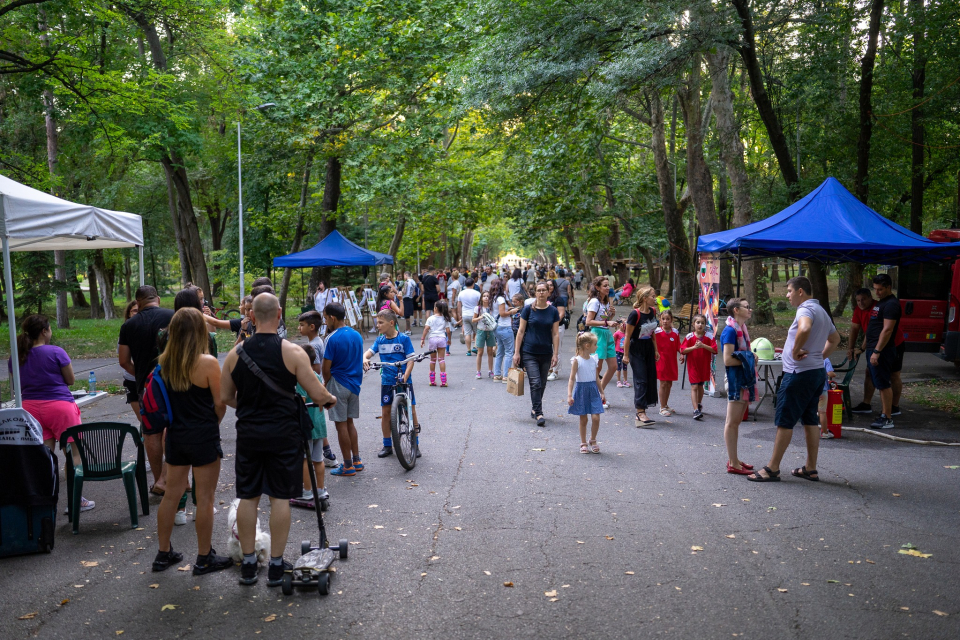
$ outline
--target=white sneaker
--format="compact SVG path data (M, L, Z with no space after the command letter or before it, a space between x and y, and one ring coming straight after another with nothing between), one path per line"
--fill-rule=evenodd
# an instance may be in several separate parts
M174 520L174 524L177 526L181 526L186 525L187 521L186 512L184 511L177 511Z
M89 511L95 508L96 504L95 501L89 500L84 497L81 497L80 511L83 512ZM69 512L68 508L64 509L64 514L68 514Z
M550 381L555 381L557 378L557 374L552 372L547 376L547 380Z
M301 499L304 500L312 500L313 498L313 494L312 489L304 489L302 493Z
M329 494L327 490L323 488L319 488L318 491L318 496L320 500L328 500L329 498ZM312 495L311 493L311 497L312 499Z
M610 405L607 403L603 403L603 408L606 410L610 408Z

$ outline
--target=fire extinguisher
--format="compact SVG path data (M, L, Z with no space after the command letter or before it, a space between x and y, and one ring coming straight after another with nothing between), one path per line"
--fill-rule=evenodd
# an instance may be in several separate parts
M838 439L842 437L841 432L843 408L843 393L840 389L831 388L827 393L827 427L834 437Z

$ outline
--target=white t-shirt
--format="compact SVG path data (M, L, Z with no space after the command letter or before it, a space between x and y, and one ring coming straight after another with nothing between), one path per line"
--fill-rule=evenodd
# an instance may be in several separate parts
M324 289L323 291L315 293L314 299L315 301L315 309L322 314L326 305L336 301L336 299L334 291L330 289Z
M405 283L403 295L404 298L414 298L416 294L416 283L412 278L408 278Z
M462 315L472 317L476 312L477 307L481 299L481 293L471 288L465 290L460 293L458 300L462 307Z
M429 337L432 338L446 337L447 321L443 315L434 314L429 317L426 322L426 326L430 329Z
M571 364L577 362L577 371L575 379L576 382L596 382L597 369L599 365L599 360L597 354L595 353L586 358L579 356L575 356L571 358Z
M496 299L494 310L498 320L498 327L512 327L512 321L510 315L501 316L497 316L499 313L500 304L504 304L507 309L511 306L504 296L500 296Z
M597 298L591 298L586 307L586 313L592 312L596 312L595 320L607 320L612 319L615 315L615 311L611 305L605 305Z
M507 281L507 290L508 296L512 299L516 295L523 291L523 280L519 278L517 279L511 279Z

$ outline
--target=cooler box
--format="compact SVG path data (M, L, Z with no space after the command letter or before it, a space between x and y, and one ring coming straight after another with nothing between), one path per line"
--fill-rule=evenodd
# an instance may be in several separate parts
M39 552L49 553L53 549L59 486L57 457L43 444L41 426L27 411L18 408L0 410L0 557Z

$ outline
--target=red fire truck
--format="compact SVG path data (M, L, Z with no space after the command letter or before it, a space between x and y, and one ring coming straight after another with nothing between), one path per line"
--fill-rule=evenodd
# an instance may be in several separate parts
M953 262L928 262L899 268L897 296L900 300L902 312L900 327L903 332L907 351L936 353L939 357L960 366L960 275L960 260ZM927 238L937 242L960 242L960 229L934 230Z

